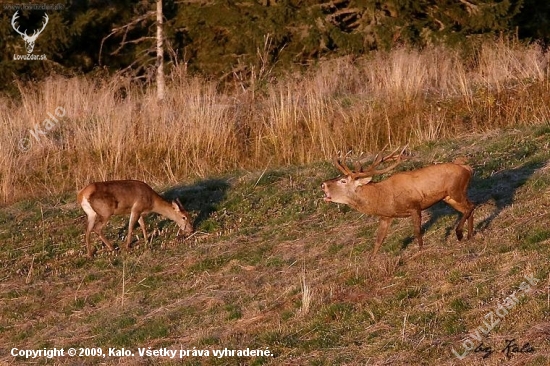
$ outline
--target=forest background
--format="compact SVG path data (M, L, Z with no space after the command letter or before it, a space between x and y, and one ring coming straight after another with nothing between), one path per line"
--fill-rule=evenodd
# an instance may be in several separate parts
M237 1L231 0L192 0L184 1L164 0L163 7L166 43L165 56L170 65L184 66L189 73L223 81L246 80L250 74L260 72L254 65L269 65L270 71L287 72L313 65L324 59L348 55L367 55L376 50L389 50L398 46L424 47L436 44L444 44L458 48L467 53L474 53L481 40L498 35L512 36L522 40L546 43L550 38L550 2L534 0L389 0L385 1L375 0L280 0ZM68 1L42 0L40 4L62 4L59 10L49 11L49 25L37 41L34 53L47 55L47 62L14 62L13 55L24 53L24 44L11 25L14 4L6 2L0 10L0 87L3 93L18 94L13 80L34 81L56 74L71 76L82 74L124 71L147 81L153 80L155 61L155 0L96 0ZM42 25L44 11L22 10L18 22L22 30L28 29L30 33Z

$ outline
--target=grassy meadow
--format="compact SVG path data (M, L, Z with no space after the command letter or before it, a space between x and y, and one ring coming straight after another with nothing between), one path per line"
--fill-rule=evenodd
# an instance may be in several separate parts
M1 100L0 169L2 207L0 211L0 364L113 365L414 365L545 365L550 363L550 90L548 70L549 55L537 46L501 42L484 45L469 59L450 49L400 50L376 54L368 59L342 59L324 62L305 75L274 76L268 69L223 91L217 84L174 71L164 104L157 105L153 90L139 88L126 80L51 79L35 87L20 84L21 100ZM323 200L320 183L339 174L328 161L338 151L355 155L409 142L412 155L396 170L405 170L466 156L475 171L468 194L475 203L473 240L458 242L453 234L458 214L445 204L438 204L423 213L425 249L419 251L409 219L395 220L378 256L371 256L378 219ZM100 250L92 261L85 258L84 233L85 214L75 203L75 191L94 179L143 179L168 198L180 197L195 220L196 233L188 238L177 237L177 225L154 214L145 218L152 238L145 244L138 229L132 252L115 254ZM12 349L77 348L126 349L134 352L134 357L99 356L26 359L9 355ZM210 355L179 358L137 356L139 348L210 351ZM105 230L108 237L121 246L126 233L127 217L113 217ZM269 349L271 356L212 356L213 350ZM480 333L505 300L515 295L518 300L485 335ZM42 122L60 106L67 112L50 129ZM520 290L526 276L538 280L528 291ZM43 133L37 142L29 132L37 122ZM463 354L468 341L475 347L460 360L453 351ZM518 347L502 352L511 339Z

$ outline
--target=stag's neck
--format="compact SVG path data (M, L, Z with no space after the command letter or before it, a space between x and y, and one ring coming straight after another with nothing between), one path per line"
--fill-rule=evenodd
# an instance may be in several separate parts
M359 211L371 215L378 215L383 214L383 208L388 207L388 203L393 199L392 193L385 191L383 184L375 183L369 183L369 184L358 187L355 193L351 196L349 205Z

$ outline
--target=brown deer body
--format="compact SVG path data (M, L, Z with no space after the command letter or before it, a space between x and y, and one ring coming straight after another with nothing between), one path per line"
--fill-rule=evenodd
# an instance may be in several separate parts
M186 235L194 231L188 214L177 199L171 203L165 200L149 186L143 182L134 180L120 180L116 181L97 182L89 184L78 193L77 200L87 215L88 219L85 238L88 257L93 257L94 252L90 246L90 231L96 232L104 243L110 250L114 250L113 246L103 235L102 230L112 215L130 214L128 233L126 241L126 250L130 247L132 232L137 220L141 226L145 240L147 241L147 235L143 215L152 211L176 222Z
M335 165L346 175L322 183L322 188L325 193L325 201L346 204L363 213L381 217L373 253L376 254L385 238L390 224L393 218L406 217L411 217L414 225L414 233L421 249L423 244L421 229L421 211L442 200L463 214L455 230L458 240L463 240L463 226L468 220L468 240L473 234L473 211L475 207L473 203L468 200L467 193L468 185L473 172L472 168L464 164L454 163L438 164L411 171L397 173L378 183L371 182L373 176L384 173L392 169L401 161L402 153L396 157L395 152L384 158L377 158L365 173L358 166L355 173L335 159ZM375 170L376 166L387 160L398 160L391 167L381 170Z

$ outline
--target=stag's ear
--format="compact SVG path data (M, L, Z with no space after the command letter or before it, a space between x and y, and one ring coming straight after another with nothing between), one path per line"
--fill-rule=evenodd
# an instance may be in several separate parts
M365 177L361 178L357 178L355 181L355 186L357 187L368 184L372 179L372 177Z

